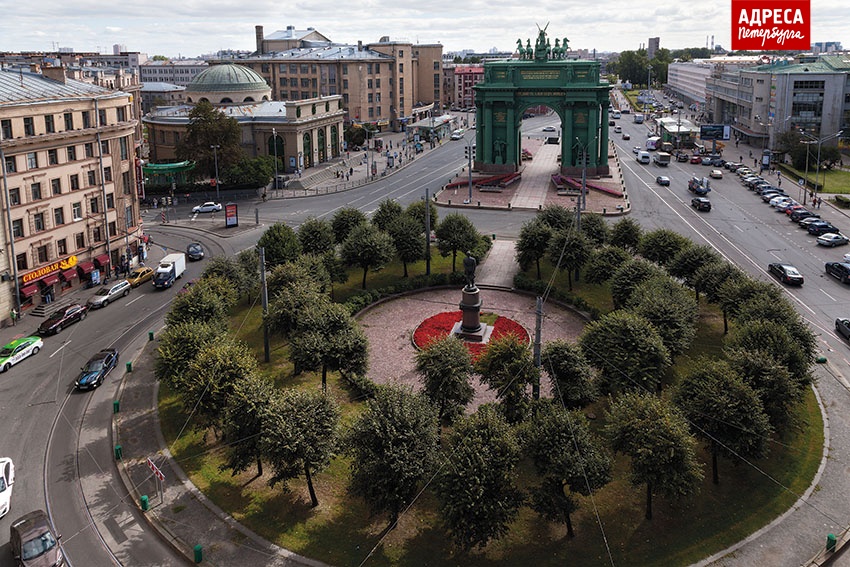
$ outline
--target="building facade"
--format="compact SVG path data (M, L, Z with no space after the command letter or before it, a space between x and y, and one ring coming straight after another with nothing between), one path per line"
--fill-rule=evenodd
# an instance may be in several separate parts
M209 64L205 61L200 59L177 59L173 60L151 60L144 62L139 68L141 83L168 83L181 86L186 86L199 74L209 68Z
M452 105L455 108L463 109L475 106L475 92L473 87L484 80L484 66L458 66L454 69L455 81L455 90Z
M143 253L135 154L137 121L134 115L131 95L67 78L63 67L43 68L40 73L0 70L0 161L2 168L3 229L0 244L4 253L0 257L0 306L7 320L11 310L27 309L58 296L70 289L95 282L115 266L134 265Z

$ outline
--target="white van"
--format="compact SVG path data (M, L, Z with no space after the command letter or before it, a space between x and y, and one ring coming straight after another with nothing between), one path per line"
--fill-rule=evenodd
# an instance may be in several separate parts
M639 151L637 154L636 159L639 163L644 164L649 164L651 160L649 151Z

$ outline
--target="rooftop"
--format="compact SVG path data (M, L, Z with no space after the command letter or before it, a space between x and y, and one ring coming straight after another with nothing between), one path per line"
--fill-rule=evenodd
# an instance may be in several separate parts
M126 96L125 93L110 90L84 82L68 79L64 83L50 79L41 74L20 69L13 71L0 69L0 104L47 102L79 98L89 98L97 96Z
M194 77L187 87L187 92L231 92L263 90L270 88L263 78L250 68L235 64L214 65Z
M323 43L322 45L290 49L285 51L256 54L241 60L273 60L277 61L286 59L293 60L379 60L393 61L391 56L367 49L359 49L358 46L342 44Z

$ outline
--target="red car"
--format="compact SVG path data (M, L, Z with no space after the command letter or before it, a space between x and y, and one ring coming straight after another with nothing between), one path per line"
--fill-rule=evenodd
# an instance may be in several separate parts
M702 163L702 159L699 155L695 155L690 158L690 163L693 164L700 164Z

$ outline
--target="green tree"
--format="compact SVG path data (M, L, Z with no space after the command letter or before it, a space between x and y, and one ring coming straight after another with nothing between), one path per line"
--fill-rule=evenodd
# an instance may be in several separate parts
M728 333L728 318L735 319L740 307L755 297L762 295L774 301L780 301L782 291L770 283L756 280L743 274L739 277L731 277L726 279L717 291L718 301L724 316L724 334Z
M338 210L334 215L331 222L334 234L335 242L340 245L345 241L355 228L368 223L366 215L358 209L351 207L345 207Z
M778 301L765 295L756 295L740 305L735 316L736 322L761 320L773 322L785 328L791 336L793 341L800 350L804 361L809 366L814 362L818 352L818 345L817 338L805 321L784 296Z
M548 259L557 268L564 269L568 275L568 287L571 292L573 288L573 271L578 279L578 272L585 264L589 258L592 248L590 241L583 234L574 232L555 231L550 239L547 251Z
M425 246L424 233L420 224L413 217L401 214L391 222L387 231L391 238L395 249L403 265L403 277L408 278L408 264L424 259L425 255Z
M368 364L368 342L362 330L349 313L344 305L330 302L316 302L303 307L296 321L297 327L290 340L290 356L296 368L296 374L302 370L313 371L321 370L323 392L327 389L327 371L337 371L353 374L364 374Z
M259 286L260 279L259 266L259 257L257 249L253 247L239 252L236 256L236 260L242 271L242 277L239 288L240 294L243 293L249 294Z
M523 501L522 494L515 484L516 470L521 454L515 434L494 407L483 406L473 415L459 421L449 437L444 457L446 462L436 483L436 490L443 519L456 545L464 550L485 546L491 539L498 539L508 532L510 524L516 517Z
M768 452L771 426L756 392L742 380L724 360L699 359L692 370L685 376L675 391L673 400L693 426L695 434L707 442L712 456L712 477L714 485L719 483L718 454L731 458L763 458Z
M274 294L270 293L269 307L267 317L267 322L271 331L287 335L298 329L302 323L301 314L307 309L311 307L321 308L331 304L330 298L320 290L318 284L308 277L298 280L289 281L282 279L278 281L277 277L284 275L284 270L275 270L268 282L270 290L275 289ZM279 283L288 281L284 286ZM299 273L299 269L292 272Z
M179 160L194 160L197 165L196 170L212 178L215 174L215 163L217 159L219 171L224 171L244 158L244 152L241 145L241 129L236 119L229 117L203 99L195 105L189 114L189 121L185 133L176 144L175 153Z
M772 321L760 320L752 320L740 324L733 329L726 338L724 348L732 351L741 350L751 353L761 352L770 357L789 371L799 390L803 390L811 383L810 364L806 354L784 325Z
M272 268L278 265L288 262L295 261L302 252L301 244L298 237L293 229L284 223L275 223L264 232L257 242L257 249L261 248L265 248L265 260L267 268Z
M425 200L413 201L405 210L405 213L417 220L422 227L423 231L425 230ZM433 231L439 224L439 218L437 206L432 202L428 202L430 226Z
M320 219L310 216L299 227L297 233L301 248L303 253L321 256L326 253L334 250L335 240L335 234L331 223L324 219Z
M370 268L375 269L381 268L394 258L395 251L391 237L370 224L362 224L354 228L342 244L341 251L341 257L346 265L359 267L363 270L362 281L362 289L366 289L366 277Z
M226 183L234 185L241 184L250 184L257 187L264 187L270 184L275 171L274 162L274 157L270 156L258 156L254 158L245 157L236 163L224 169L220 176L223 178Z
M239 258L228 256L215 256L209 260L203 272L202 279L215 277L221 279L229 284L230 288L234 290L238 296L249 292L255 282L249 273L247 273ZM253 271L256 272L258 268L258 263L254 260L253 267Z
M551 380L553 395L556 400L568 409L583 407L597 399L598 391L596 384L597 371L591 366L578 345L564 340L556 340L546 344L542 352L542 365Z
M274 471L268 483L273 487L282 483L284 491L288 491L287 482L303 475L307 484L312 508L319 504L313 484L313 475L325 469L336 452L339 440L339 429L340 411L336 403L328 396L322 392L285 389L269 403L267 426L261 439L261 453Z
M696 334L696 326L698 318L698 303L682 286L668 276L657 276L643 282L636 287L627 304L629 310L645 318L654 326L671 356L676 356L686 351L690 346Z
M617 269L622 265L629 262L632 256L629 252L622 248L609 244L592 250L584 267L584 274L586 282L594 284L602 284L610 280Z
M698 269L695 274L694 279L700 282L700 287L709 302L717 304L720 302L720 291L724 283L728 280L736 278L744 277L744 273L738 268L731 263L725 260L720 260L717 262L705 264Z
M710 247L703 245L693 245L680 250L672 259L667 269L671 275L684 281L686 285L695 290L695 295L697 302L699 299L699 293L703 287L703 283L697 276L699 269L708 264L723 261L719 254Z
M378 389L374 398L367 401L365 410L354 422L346 438L347 452L352 456L350 486L353 493L363 497L373 513L389 512L389 524L392 529L396 525L400 512L414 500L426 478L432 471L437 455L437 418L434 407L421 395L412 393L408 388L397 386L386 386Z
M663 269L649 261L640 258L636 258L619 266L613 274L611 281L611 294L613 302L615 308L621 308L628 304L630 298L635 289L643 282L656 276L663 276L667 274Z
M200 280L185 292L177 295L172 301L171 308L166 316L166 325L176 325L183 322L207 322L218 326L223 332L226 328L228 311L235 305L236 297L236 290L222 278L207 277Z
M601 384L607 391L630 390L657 391L665 372L671 362L669 353L655 327L643 317L630 312L619 310L602 316L601 318L588 324L579 338L579 345L587 360L600 371Z
M786 431L793 422L794 409L797 404L802 401L805 391L801 389L799 383L794 380L787 368L775 361L770 354L760 351L752 352L742 349L726 352L731 367L756 393L773 429L777 431Z
M396 200L388 198L381 202L373 214L371 221L376 227L385 232L389 232L390 226L405 214L404 209ZM420 232L422 231L420 225Z
M516 258L522 270L527 271L533 263L536 267L537 277L538 281L541 277L540 260L546 255L546 251L552 234L552 229L538 218L535 218L522 226L518 239L515 244L516 250Z
M575 221L575 213L572 211L560 205L546 205L537 216L537 219L545 225L549 227L554 231L568 231L572 229Z
M491 341L483 355L475 363L474 367L476 372L481 375L481 381L494 391L502 405L507 420L511 423L517 423L523 421L527 415L530 403L528 388L539 381L539 371L534 365L530 345L515 335L508 334Z
M642 230L640 224L630 217L623 217L613 225L609 239L610 244L628 251L637 251L642 235Z
M207 345L218 341L225 333L225 329L217 322L199 321L192 320L168 325L160 336L154 366L154 374L158 380L177 392L183 390L190 364Z
M439 224L436 229L437 247L442 257L452 256L452 272L456 271L456 258L458 252L470 252L477 247L480 236L474 225L465 215L453 213L446 216Z
M244 380L235 383L225 406L222 422L223 438L226 445L226 460L221 469L228 468L235 475L248 469L252 464L256 463L258 477L263 475L261 444L268 418L268 405L277 393L271 382L264 377L252 373Z
M652 520L652 498L655 493L670 498L687 496L697 491L702 477L702 471L696 456L696 441L688 430L688 424L677 408L661 398L648 394L628 393L618 398L612 404L606 420L606 430L611 439L613 450L631 457L630 482L635 486L646 484L646 519Z
M208 343L189 364L189 368L186 376L185 387L180 393L181 401L187 413L194 413L197 424L203 429L211 427L218 431L222 427L224 411L236 383L251 379L257 370L257 360L245 344L225 335L220 337L213 343Z
M474 398L474 390L470 382L473 368L471 356L465 344L454 336L449 335L444 338L433 341L416 353L416 369L423 380L424 392L437 408L440 422L446 421L451 422L464 413L464 409Z
M567 411L556 403L540 402L537 407L523 437L523 443L532 459L536 470L542 481L540 485L531 490L531 507L542 517L553 522L562 522L566 525L569 538L575 535L570 515L577 510L579 505L577 494L588 496L605 486L611 479L612 460L601 441L592 434L587 419L580 411Z
M644 233L639 244L638 251L642 257L650 261L655 262L661 266L665 266L683 249L692 245L691 241L685 237L669 229L657 229L650 232Z
M586 213L581 215L581 232L594 247L604 245L610 237L610 229L608 225L601 214L595 213Z

